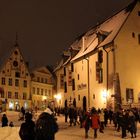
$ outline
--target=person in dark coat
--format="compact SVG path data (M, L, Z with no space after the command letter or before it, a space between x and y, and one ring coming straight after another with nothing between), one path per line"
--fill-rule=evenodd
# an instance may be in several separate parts
M70 124L71 127L74 122L74 108L70 106L69 111L69 119L70 121L69 120Z
M2 123L2 127L8 126L8 119L6 115L7 114L3 114L1 121Z
M133 112L131 110L129 113L129 122L128 120L129 124L129 129L128 129L131 134L131 138L135 137L136 138L137 127L136 126L136 118Z
M55 134L58 130L58 126L55 118L53 115L46 112L44 112L41 114L40 115L36 123L35 129L36 135L36 136L35 140L55 140Z
M28 112L26 113L25 114L25 122L21 124L20 130L19 131L19 135L21 139L22 140L35 140L35 124L33 120L32 122L32 114Z
M69 112L68 107L65 107L64 109L65 121L66 123L68 120L68 110Z
M85 138L88 138L88 132L91 125L91 117L90 119L91 115L90 117L90 112L85 112L87 113L83 114L84 115L83 118L83 126L85 130Z
M126 131L128 128L128 113L125 111L123 111L121 116L120 117L120 124L122 132L122 138L125 138L127 136Z

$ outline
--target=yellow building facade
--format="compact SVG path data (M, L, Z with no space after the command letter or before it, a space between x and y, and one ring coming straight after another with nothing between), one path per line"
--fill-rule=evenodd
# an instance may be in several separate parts
M113 109L116 107L126 107L135 106L140 107L139 75L139 71L140 67L138 61L140 58L139 54L140 44L140 20L138 20L140 17L140 1L134 1L113 16L109 18L100 24L94 27L79 38L77 45L81 48L77 54L70 60L69 65L65 66L68 71L69 67L68 66L73 65L72 80L73 78L72 86L74 89L67 88L67 93L72 92L76 101L76 106L81 108L86 109L90 107L103 108L109 108ZM67 74L65 79L68 79ZM60 80L59 78L56 79Z
M10 110L14 110L19 111L23 106L25 110L37 108L38 109L44 109L49 105L53 107L54 107L53 93L54 91L54 81L52 73L48 69L47 67L41 67L37 68L32 71L29 70L29 67L22 54L16 39L16 44L7 49L5 52L1 53L0 66L0 111Z
M26 63L19 49L18 44L16 44L6 55L9 53L9 56L4 59L2 62L1 60L0 78L0 106L1 110L5 109L14 110L21 110L19 109L23 106L26 109L31 107L31 97L30 88L31 82L30 75L27 64ZM2 58L0 59L2 60Z
M33 108L44 109L48 106L50 106L54 107L53 92L53 85L54 87L53 77L49 70L48 71L47 67L41 67L34 69L31 73L31 85L32 101L32 106Z

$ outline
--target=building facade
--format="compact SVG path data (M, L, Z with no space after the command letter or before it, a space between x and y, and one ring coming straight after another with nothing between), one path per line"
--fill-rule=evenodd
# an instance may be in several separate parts
M11 110L15 110L19 111L23 106L26 109L28 109L36 107L39 109L43 109L47 106L49 105L53 107L54 105L53 96L54 88L53 90L54 85L54 81L52 73L49 71L47 67L43 67L37 68L32 71L29 70L29 66L27 62L25 60L22 54L16 39L16 42L14 46L7 47L6 51L1 53L0 66L0 111Z
M22 106L26 109L30 107L31 105L31 99L30 86L31 82L30 75L27 64L26 63L17 44L15 44L15 45L7 54L9 53L8 57L5 57L5 59L3 61L1 57L1 61L0 78L0 108L5 110L6 108L12 110L19 110Z
M139 76L139 71L140 67L138 61L140 59L139 55L140 43L140 20L138 20L140 17L140 0L135 0L119 12L117 13L100 24L97 25L88 31L83 35L80 38L76 44L81 48L77 54L71 58L69 66L72 65L73 69L72 76L73 81L72 84L72 92L73 92L77 107L82 107L80 108L87 109L88 107L105 108L111 108L113 109L121 107L126 107L135 106L140 107ZM71 89L67 88L68 89L71 93ZM59 77L56 79L60 80ZM66 92L69 93L69 91Z
M31 73L31 85L32 101L32 107L35 108L44 109L48 106L50 106L54 107L53 92L53 77L51 73L47 68L48 67L42 67L34 69Z

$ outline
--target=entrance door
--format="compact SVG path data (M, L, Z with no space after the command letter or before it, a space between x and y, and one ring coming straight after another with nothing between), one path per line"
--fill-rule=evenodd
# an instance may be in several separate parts
M86 111L87 109L87 101L85 95L83 98L83 110Z

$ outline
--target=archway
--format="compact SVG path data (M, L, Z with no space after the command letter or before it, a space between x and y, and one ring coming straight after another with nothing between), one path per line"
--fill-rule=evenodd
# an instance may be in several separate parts
M83 110L86 111L87 109L87 101L85 95L83 98Z

